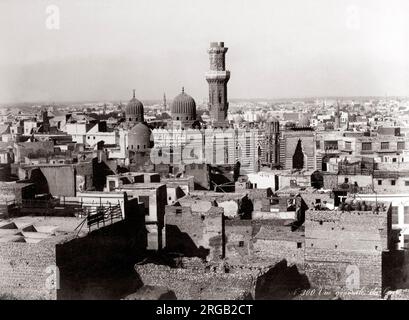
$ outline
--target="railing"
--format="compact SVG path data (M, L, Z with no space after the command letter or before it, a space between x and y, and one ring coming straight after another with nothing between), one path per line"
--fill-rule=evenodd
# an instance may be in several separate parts
M100 227L100 225L105 226L109 224L113 224L117 219L123 219L122 211L120 205L104 207L99 207L93 210L89 211L86 217L74 230L78 230L77 237L86 222L88 227L88 231L91 232L92 227L96 225L98 230Z

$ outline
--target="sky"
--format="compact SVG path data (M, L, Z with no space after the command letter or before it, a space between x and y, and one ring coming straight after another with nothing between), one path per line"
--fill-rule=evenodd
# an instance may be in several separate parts
M403 0L140 0L0 0L0 102L8 103L44 101L52 102L69 101L93 101L130 100L133 88L140 100L161 99L164 92L169 99L179 94L183 85L186 92L199 101L206 97L208 87L204 75L210 66L207 51L210 42L224 42L229 49L226 56L226 66L232 72L228 87L229 98L295 98L325 96L409 96L409 1Z

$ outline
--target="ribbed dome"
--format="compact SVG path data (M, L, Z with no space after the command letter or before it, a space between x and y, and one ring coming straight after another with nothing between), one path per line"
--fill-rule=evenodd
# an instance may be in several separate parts
M172 119L175 120L196 120L196 104L193 98L184 92L184 90L182 87L182 93L175 97L172 103L171 108Z
M143 151L149 148L150 146L151 136L151 132L150 128L146 125L142 123L138 123L129 130L128 137L128 149L130 150L139 151Z
M125 112L127 121L136 121L143 122L144 108L142 102L141 102L135 98L135 89L133 92L133 97L129 102L126 107Z

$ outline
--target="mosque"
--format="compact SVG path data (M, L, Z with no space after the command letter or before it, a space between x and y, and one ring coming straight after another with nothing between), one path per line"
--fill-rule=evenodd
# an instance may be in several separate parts
M154 128L152 131L144 121L144 108L142 103L135 98L135 91L125 110L125 121L122 134L131 171L136 171L153 164L170 164L178 172L183 172L186 164L197 163L232 166L239 162L242 174L257 172L261 166L275 167L279 165L279 145L280 127L277 119L272 119L258 127L233 128L227 119L228 104L227 93L227 84L230 78L230 72L225 67L225 56L228 49L223 42L212 42L208 50L210 63L210 69L205 75L209 86L209 111L211 122L206 126L197 118L196 101L183 90L173 100L171 106L171 119L168 120L165 128Z

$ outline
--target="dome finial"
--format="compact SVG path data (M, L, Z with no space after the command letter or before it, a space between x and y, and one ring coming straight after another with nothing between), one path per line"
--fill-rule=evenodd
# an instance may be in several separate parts
M137 90L133 89L133 98L135 98L135 91Z
M182 87L182 93L184 93L184 87Z

